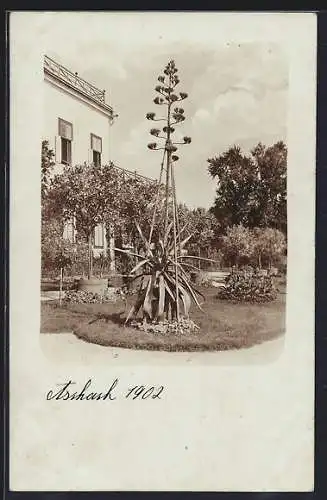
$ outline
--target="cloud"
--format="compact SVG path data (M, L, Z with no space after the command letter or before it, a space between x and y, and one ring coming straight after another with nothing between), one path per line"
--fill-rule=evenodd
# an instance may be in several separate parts
M192 119L193 123L201 122L205 121L210 120L210 113L207 109L203 108L199 108L195 113Z

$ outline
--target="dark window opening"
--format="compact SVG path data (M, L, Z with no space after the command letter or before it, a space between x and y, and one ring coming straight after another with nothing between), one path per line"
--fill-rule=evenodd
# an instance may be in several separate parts
M71 151L71 141L62 137L61 140L61 163L68 165L71 165L71 158L72 160Z
M98 167L99 166L101 166L101 153L97 151L94 151L93 149L93 161L94 165Z
M73 127L71 123L60 118L58 120L58 132L61 139L61 163L68 165L72 165L72 149L73 131Z
M92 160L95 166L100 166L101 164L102 144L102 138L91 133L90 139L91 139Z

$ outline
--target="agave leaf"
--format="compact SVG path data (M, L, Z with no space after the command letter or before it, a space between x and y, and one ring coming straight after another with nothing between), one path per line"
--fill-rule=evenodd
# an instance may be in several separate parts
M173 267L175 271L176 267L180 270L180 273L184 275L187 279L188 277L188 276L185 269L182 268L183 263L175 262L174 260L170 259L169 260L170 263Z
M174 240L172 240L169 244L169 245L167 244L168 253L171 255L173 255L174 249ZM191 234L180 243L180 248L182 249L189 240L193 235L194 234ZM177 235L177 239L180 238L181 232L180 230L178 237Z
M146 314L152 319L152 306L151 301L152 303L153 287L152 288L153 281L153 277L152 275L148 281L145 293L143 304L143 309Z
M205 300L205 296L192 284L189 282L189 278L186 273L182 266L184 264L180 263L177 263L177 267L181 270L181 275L187 283L189 287L191 287L193 291L194 291L199 295Z
M200 270L196 267L194 265L182 262L180 262L180 264L182 267L185 266L195 270L195 271L199 271Z
M176 284L175 277L173 275L169 274L169 271L164 271L163 274L167 281L170 282L175 288Z
M180 243L180 246L182 249L191 238L194 234L191 234Z
M125 321L125 324L128 324L127 323L133 314L136 316L141 306L144 299L144 292L138 299L136 303L136 304L133 305L130 310Z
M181 273L181 277L187 282L188 286L192 288L192 290L202 297L205 301L205 296L192 284L194 283L190 283L189 280L188 276L186 275L184 271ZM180 264L178 264L178 267L180 267Z
M114 250L127 255L137 257L140 259L144 259L144 254L143 256L139 254L132 252L128 250L118 249L120 248L114 248Z
M164 313L165 297L165 283L164 278L162 274L160 274L159 279L159 297L158 310L157 315L159 320L160 319L162 318Z
M195 292L196 292L194 288L192 286L185 278L181 276L181 280L185 286L186 288L190 293L194 301L198 307L202 312L204 312L198 300Z
M151 281L152 274L146 274L142 279L142 285L141 285L144 291L146 289L149 283L149 281Z
M143 273L133 276L129 276L131 282L137 280L135 279L140 279L145 277L147 276L151 276L151 273L143 272Z
M215 260L207 258L197 256L189 255L182 255L178 256L179 260L181 258L190 258L198 260L202 260L204 261L218 263Z
M168 285L167 280L165 282L165 287L168 293L172 299L174 301L175 301L175 297Z
M181 292L181 298L183 303L185 316L188 317L191 304L191 301L189 293L180 285L178 287Z
M180 229L179 234L179 238L181 235L185 230L189 224L189 222L186 222L182 228Z
M168 226L165 233L164 238L164 244L167 245L170 232L173 226L173 222L171 222Z
M191 288L186 285L186 286L189 290L191 296L197 306L201 312L205 312L201 306L201 305L193 290L191 289L193 288Z
M160 238L159 240L159 245L161 249L163 255L165 254L165 250L164 243Z
M187 317L188 315L191 303L189 294L188 293L183 286L179 283L178 284L178 288L179 292L178 295L182 298L185 314ZM167 273L164 273L165 278L173 285L174 289L176 289L176 281L175 277L171 276ZM176 303L176 296L174 296L170 291L170 294L173 298L173 302ZM201 308L199 304L195 295L194 293L194 299L197 305ZM168 285L167 286L169 289Z
M153 257L153 253L151 249L151 245L150 244L143 234L143 233L138 223L135 220L135 224L139 233L140 236L150 256Z
M148 260L150 259L145 259L141 261L130 271L130 274L133 274L135 272L141 267L148 263L150 267L153 267L152 263Z
M129 320L135 311L136 307L134 304L129 311L129 312L126 318L125 323L126 324L127 324Z

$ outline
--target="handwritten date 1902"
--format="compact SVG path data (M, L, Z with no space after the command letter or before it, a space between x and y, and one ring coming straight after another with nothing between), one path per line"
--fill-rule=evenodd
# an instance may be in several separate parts
M163 391L164 387L163 386L146 388L145 386L141 385L137 386L135 386L129 389L125 397L129 398L134 400L138 398L141 399L148 399L146 398L155 399L161 399L160 395Z

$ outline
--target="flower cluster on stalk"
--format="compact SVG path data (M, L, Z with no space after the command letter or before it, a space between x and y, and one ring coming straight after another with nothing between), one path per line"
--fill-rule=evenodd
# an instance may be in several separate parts
M174 125L182 123L185 120L184 109L176 104L186 99L189 95L184 92L177 92L176 88L180 81L177 75L178 71L174 61L172 59L166 66L163 72L165 74L158 77L160 84L155 87L155 90L159 95L154 98L153 102L158 105L163 106L167 106L166 116L158 118L154 112L150 112L145 115L148 120L158 122L162 121L166 124L161 128L151 128L150 134L155 137L164 141L163 147L156 142L152 142L147 145L150 150L166 150L171 156L173 162L178 161L179 157L175 153L177 149L176 145L191 144L191 138L187 136L183 137L182 142L175 142L170 138L175 131Z

